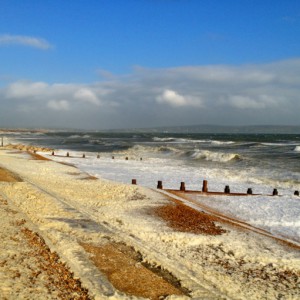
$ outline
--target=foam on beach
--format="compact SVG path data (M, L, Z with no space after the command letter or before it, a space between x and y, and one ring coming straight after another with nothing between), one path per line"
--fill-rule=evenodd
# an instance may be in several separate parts
M1 166L8 168L22 178L24 182L8 183L1 183L1 193L15 204L38 228L81 280L84 285L94 297L102 300L104 296L110 299L123 299L127 297L119 292L108 282L100 271L92 264L80 243L88 243L94 245L103 245L109 241L120 242L132 247L142 255L144 261L153 266L159 266L173 274L189 292L191 298L220 299L224 297L246 299L276 298L280 294L295 300L300 294L298 278L300 274L300 252L277 243L276 241L254 233L237 230L227 225L221 225L227 232L217 236L196 234L176 231L169 227L166 222L148 211L154 208L170 203L163 195L143 187L117 183L104 179L90 180L88 175L73 167L49 161L31 160L29 155L10 152L0 151Z

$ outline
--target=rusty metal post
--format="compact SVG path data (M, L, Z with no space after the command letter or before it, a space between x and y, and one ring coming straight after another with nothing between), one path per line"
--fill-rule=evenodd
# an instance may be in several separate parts
M299 191L297 189L294 193L295 196L299 196Z
M274 196L278 195L278 190L275 188L274 187L272 195Z
M112 156L112 159L114 159L114 156Z
M202 191L203 192L208 192L208 184L207 180L203 180Z
M136 185L137 184L137 180L136 179L132 179L132 185Z
M85 154L84 155L83 153L82 158L85 158Z
M229 194L230 193L230 189L229 185L226 185L224 190L224 194L225 193Z
M128 160L128 157L126 157L125 160Z
M157 185L157 189L163 189L162 181L158 181Z
M185 191L185 182L181 182L180 187L180 191Z
M69 157L69 152L67 152L66 156Z
M55 154L53 150L51 155L54 156Z
M100 157L99 153L97 156L97 159L101 158Z
M141 161L144 159L140 158L140 162Z
M248 188L247 190L247 194L253 194L252 188Z

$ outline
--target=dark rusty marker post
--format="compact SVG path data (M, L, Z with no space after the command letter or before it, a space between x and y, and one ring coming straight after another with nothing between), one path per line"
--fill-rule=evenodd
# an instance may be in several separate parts
M274 187L272 195L275 196L279 195L278 194L278 190L275 188Z
M185 182L181 182L180 187L180 191L185 191Z
M136 185L137 184L137 180L136 179L132 179L132 185Z
M53 150L51 155L54 156L55 154Z
M206 192L204 193L208 192L208 184L207 180L203 180L202 191L202 192Z
M297 189L294 193L295 196L299 196L299 191Z
M67 152L66 156L69 157L69 152Z
M163 189L162 181L158 181L157 185L157 189Z
M85 154L84 155L83 153L82 158L85 158Z
M252 194L253 194L252 188L248 188L247 190L247 194L251 195Z
M224 193L229 194L230 193L230 189L229 185L226 185L224 191Z
M97 156L97 159L101 158L100 157L99 153Z
M128 160L128 157L126 157L125 160Z

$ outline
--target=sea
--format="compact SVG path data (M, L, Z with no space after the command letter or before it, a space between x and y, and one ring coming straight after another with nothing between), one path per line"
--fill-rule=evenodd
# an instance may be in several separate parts
M255 194L272 194L275 188L281 195L291 195L300 190L300 134L246 134L234 133L214 134L155 132L106 132L51 131L47 132L15 132L5 134L5 138L12 140L13 142L52 148L55 155L51 152L42 154L54 160L71 163L75 165L80 169L94 176L129 184L135 179L139 185L155 188L160 180L165 188L177 189L183 181L187 190L201 190L203 180L207 180L209 191L224 192L225 186L229 186L230 192L245 193L250 187Z

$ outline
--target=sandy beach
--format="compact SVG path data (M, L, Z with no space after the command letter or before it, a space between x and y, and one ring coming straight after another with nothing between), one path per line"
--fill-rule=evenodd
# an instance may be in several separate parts
M156 191L139 186L122 184L102 179L98 179L80 171L73 166L59 163L31 154L24 149L0 149L0 204L1 236L2 244L0 252L0 299L190 299L300 299L300 248L239 226L211 215L197 211Z

